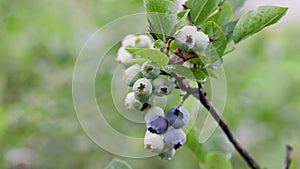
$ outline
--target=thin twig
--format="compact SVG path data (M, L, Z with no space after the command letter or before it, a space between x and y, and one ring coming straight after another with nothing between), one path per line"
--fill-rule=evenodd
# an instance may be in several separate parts
M171 42L175 39L172 38L170 38L167 42L165 46L165 48L164 52L168 57L169 55L170 46Z
M226 55L236 50L236 46L233 46L232 49L229 50L224 52L222 56Z
M199 95L199 99L200 101L203 105L210 113L217 122L224 132L230 141L234 146L239 153L244 159L252 169L260 169L260 167L257 163L251 156L249 152L241 146L241 145L233 135L230 130L228 126L225 121L221 118L218 111L211 102L207 96L206 93L203 88L201 83L198 83Z
M194 25L194 21L193 23L190 12L188 14L188 19L189 25ZM187 6L183 4L184 5L182 5L184 9L188 9L188 7Z
M289 169L289 167L291 163L292 159L291 158L291 154L293 150L293 148L291 146L287 145L286 148L286 156L284 164L282 169Z
M183 95L182 94L182 98L180 103L179 106L182 106L183 104L186 100L191 94L192 93L187 93Z
M172 73L168 74L171 75L177 82L178 86L181 90L186 92L192 95L196 98L199 99L202 104L210 113L217 122L226 135L229 140L233 145L238 152L252 169L260 169L260 167L257 162L253 159L249 152L245 149L242 146L238 141L233 135L225 121L221 118L220 114L216 108L214 106L207 96L205 91L202 86L202 84L198 82L198 88L193 88L188 85L185 85L183 81L185 80L185 78L179 76L175 73L170 72ZM287 146L287 152L285 162L283 168L284 169L288 169L290 165L291 161L291 153L293 149L291 146Z
M155 34L150 27L148 27L148 31L155 41L159 39L158 38Z
M236 139L231 132L227 124L226 123L219 115L220 114L211 102L207 96L206 93L203 88L201 83L198 83L198 88L193 88L189 86L184 85L182 81L186 78L181 77L174 73L170 73L175 79L178 83L180 89L189 93L192 93L196 98L200 100L200 101L203 105L210 113L217 122L224 132L230 141L234 146L239 153L245 160L252 169L260 169L259 165L256 162L251 156L247 150L243 148L239 142Z

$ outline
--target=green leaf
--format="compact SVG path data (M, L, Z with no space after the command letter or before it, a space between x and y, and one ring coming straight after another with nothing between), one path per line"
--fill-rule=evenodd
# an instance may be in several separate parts
M147 61L148 61L148 59L142 58L133 58L135 59L131 59L127 62L130 63L143 63Z
M186 19L187 16L190 11L190 9L186 9L184 10L183 10L177 13L177 15L179 18Z
M174 51L177 47L174 39L170 44L169 51L169 52L170 55L174 54Z
M205 69L202 71L204 72L206 76L211 77L217 79L220 77L215 73L216 72L208 68Z
M203 148L208 152L218 152L223 154L228 157L231 157L234 150L234 148L232 144L228 139L224 133L222 131L218 130L214 132L214 134L210 136L208 140L204 143L203 144Z
M177 29L181 28L183 26L183 22L177 18L177 9L175 3L168 0L144 0L144 5L146 9L148 22L151 29L161 40L166 41L167 41L169 37L173 35Z
M285 14L288 8L284 7L270 6L262 6L250 11L249 11L240 18L236 26L235 27L233 34L233 39L235 43L237 43L244 39L245 39L251 35L252 35L266 27L275 23L281 19Z
M206 78L206 74L203 72L201 71L203 70L195 69L189 69L192 71L193 75L195 78L194 80L202 81Z
M206 76L206 74L202 72L202 70L195 69L191 69L181 65L177 65L178 64L174 65L169 65L166 67L166 71L168 72L172 72L177 74L183 77L187 78L191 80L203 81L203 80Z
M232 5L233 11L233 12L237 11L239 8L243 6L246 0L226 0Z
M224 154L220 153L213 152L208 154L207 155L205 159L205 168L208 169L232 169L232 166L230 162L225 156Z
M202 31L206 34L211 37L214 37L215 39L212 43L212 44L220 58L222 55L226 48L227 42L226 36L225 35L223 31L215 22L211 21L210 21L206 23L202 26Z
M192 21L193 21L196 26L200 26L210 15L212 13L216 10L219 2L219 0L188 0L185 4L188 9L190 9L190 13Z
M109 164L104 168L107 169L132 169L132 167L126 162L116 158L113 159L113 160L109 162Z
M205 168L208 169L232 169L232 166L229 160L226 158L224 154L215 152L211 152L210 154L209 152L205 158Z
M154 48L159 49L163 49L165 47L165 43L161 40L159 39L155 41L154 44Z
M169 63L169 59L167 55L166 55L160 51L155 49L143 48L127 48L126 50L133 54L138 55L143 58L150 60L164 67Z
M229 22L222 26L222 29L227 39L227 42L231 41L233 38L233 31L238 21L238 20L234 21Z
M231 3L226 2L225 1L221 7L221 11L216 13L217 14L213 15L206 20L209 21L213 21L219 25L221 26L228 21L229 21L232 15L232 8L230 4Z
M192 129L188 134L187 136L187 140L185 144L194 154L198 159L199 160L204 163L205 157L207 153L203 147L202 144L199 143L199 136L200 136L198 132L194 129Z

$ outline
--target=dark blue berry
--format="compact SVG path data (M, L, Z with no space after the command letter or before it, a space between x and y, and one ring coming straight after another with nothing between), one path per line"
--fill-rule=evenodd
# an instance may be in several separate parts
M166 119L162 116L158 115L153 115L150 121L148 121L146 125L147 125L147 129L152 133L159 134L165 133L167 131L168 127L168 123Z
M180 106L178 106L171 108L167 113L167 120L170 125L174 128L181 128L185 126L188 123L189 119L190 116L188 112L184 107Z

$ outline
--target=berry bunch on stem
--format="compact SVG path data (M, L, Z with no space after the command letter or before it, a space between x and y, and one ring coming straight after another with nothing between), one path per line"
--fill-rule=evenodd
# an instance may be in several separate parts
M237 20L231 20L231 4L225 1L213 0L203 4L201 0L187 0L179 11L174 2L167 0L145 0L144 3L146 9L149 26L148 30L153 39L146 35L129 35L124 38L122 42L122 47L119 49L116 60L126 68L123 77L124 81L131 89L125 99L125 106L130 110L135 110L144 112L147 131L145 135L144 142L145 148L150 151L159 155L161 159L166 159L170 160L175 154L175 150L182 146L187 140L186 135L182 130L189 121L190 116L188 112L182 105L189 96L194 96L207 110L216 121L234 147L252 169L261 169L259 165L250 154L239 142L234 136L226 123L219 114L221 114L212 103L207 95L203 85L208 79L213 78L214 72L222 67L223 63L223 56L235 50L238 43L266 27L277 22L283 17L288 8L272 6L262 6L243 15ZM173 92L174 88L180 90L182 94L182 101L164 113L163 107L158 106L157 101L157 97L165 97ZM291 162L291 154L292 148L288 145L286 160L283 168L288 169ZM272 22L268 22L271 18Z

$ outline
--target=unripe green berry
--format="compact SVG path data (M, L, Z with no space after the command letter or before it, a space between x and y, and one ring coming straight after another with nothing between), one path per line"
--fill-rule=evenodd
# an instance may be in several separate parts
M169 95L173 90L174 86L173 82L172 82L166 77L161 75L161 76L158 77L152 81L153 89L153 94L157 96L162 96Z
M206 65L206 67L210 68L211 69L216 70L220 69L223 65L223 59L221 58L218 59Z
M170 148L172 149L168 149L164 151L159 154L159 158L162 160L171 160L174 155L175 155L176 151L174 148Z
M144 145L145 149L149 150L151 152L156 153L160 153L164 148L164 144L163 137L160 135L152 133L147 130L144 137Z
M160 72L160 68L156 63L149 61L145 62L142 66L141 71L144 77L151 79L153 79L157 77L158 75L159 77Z
M130 93L128 93L125 99L124 103L127 109L130 110L134 110L141 111L143 107L143 103L139 101L136 98L135 100L134 93L132 92Z
M145 78L140 78L142 79L139 79L134 83L133 88L134 95L136 99L144 103L148 101L149 101L150 97L152 93L152 85L150 80Z
M195 26L191 26L187 25L188 26L185 26L175 33L175 43L178 48L186 51L192 49L194 47L196 39L195 35L197 31L197 28Z
M141 66L137 64L133 65L126 69L123 74L122 78L127 85L129 86L133 86L133 85L136 81L137 80L142 77L141 71L140 73Z

